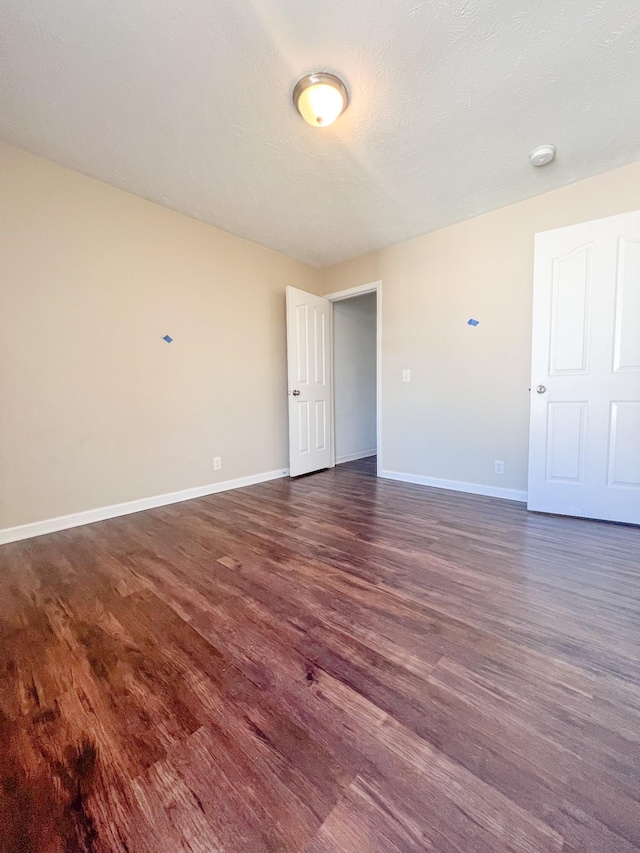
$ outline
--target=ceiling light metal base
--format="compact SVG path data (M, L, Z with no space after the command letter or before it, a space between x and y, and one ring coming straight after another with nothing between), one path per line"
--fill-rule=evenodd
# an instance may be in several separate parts
M331 122L345 111L349 103L349 94L345 84L335 75L325 72L314 72L306 75L298 81L294 88L292 95L293 102L297 110L303 118L311 124L313 124L304 114L300 107L300 100L302 96L308 89L318 86L328 86L336 90L340 95L342 99L342 108L337 116L331 119ZM322 126L322 122L318 122L317 126Z

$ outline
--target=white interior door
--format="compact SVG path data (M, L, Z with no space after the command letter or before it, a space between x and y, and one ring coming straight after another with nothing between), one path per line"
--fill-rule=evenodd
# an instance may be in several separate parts
M640 211L536 235L535 254L528 506L532 510L640 524Z
M290 477L296 476L329 467L331 463L332 392L331 387L331 303L327 300L292 287L286 287L288 371L289 432Z

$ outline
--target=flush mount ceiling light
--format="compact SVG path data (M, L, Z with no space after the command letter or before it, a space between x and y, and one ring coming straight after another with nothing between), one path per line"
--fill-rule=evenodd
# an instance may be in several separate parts
M537 167L546 165L554 159L556 152L556 147L552 144L545 144L535 148L530 154L529 158L532 165Z
M316 72L307 75L297 82L293 92L293 101L300 115L311 125L317 127L325 127L333 123L347 107L349 99L348 92L344 83L337 77L331 74L322 72Z

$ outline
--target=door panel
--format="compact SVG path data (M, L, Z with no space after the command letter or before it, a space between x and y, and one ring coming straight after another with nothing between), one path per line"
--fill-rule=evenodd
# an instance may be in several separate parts
M309 402L299 400L294 403L297 407L298 431L298 452L302 454L306 454L310 452L311 446L310 421L309 414Z
M529 509L640 524L640 211L537 235L535 251L529 473Z
M583 402L551 402L548 407L547 481L558 480L581 482L584 474L585 433L587 404Z
M640 402L612 402L611 408L610 450L609 459L609 485L616 485L640 487ZM640 500L640 493L636 499Z
M317 386L324 386L326 382L326 371L327 367L326 356L326 346L327 342L326 327L326 317L324 313L320 313L314 305L313 311L314 315L314 336L315 356L314 360L315 374L315 381Z
M616 299L616 317L614 370L640 370L640 241L621 238L619 242Z
M326 404L324 400L318 400L316 403L316 451L323 451L327 449L328 443L327 429L326 408Z
M328 300L288 286L286 290L287 310L287 323L290 474L296 476L329 467L331 463L330 409L331 403L330 371L329 355L331 351L330 342L331 306Z
M295 306L296 359L294 360L295 368L295 384L308 385L309 368L308 333L308 304L304 304Z
M588 368L588 333L589 283L591 267L590 247L586 246L566 257L554 260L553 271L553 286L551 324L552 328L550 362L550 371L552 375L572 373L586 373Z

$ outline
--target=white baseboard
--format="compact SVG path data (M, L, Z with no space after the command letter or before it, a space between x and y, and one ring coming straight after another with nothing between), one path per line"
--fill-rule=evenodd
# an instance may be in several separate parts
M288 476L288 468L188 489L113 505L4 529L0 529L0 545L30 538L99 521L142 511L238 488L244 487Z
M336 457L335 462L337 464L354 461L376 455L376 450L375 448L371 450L362 451L350 454L339 456Z
M527 492L513 489L456 481L383 470L379 472L380 477L403 482L468 493L493 497L527 503Z

